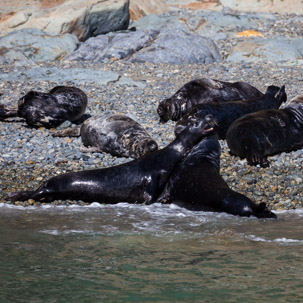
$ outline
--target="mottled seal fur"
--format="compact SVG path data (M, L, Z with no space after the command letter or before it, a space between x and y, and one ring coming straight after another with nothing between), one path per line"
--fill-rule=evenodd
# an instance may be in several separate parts
M228 130L226 140L232 154L242 158L246 158L249 165L255 165L259 164L262 167L268 167L269 163L267 156L273 155L283 152L288 152L299 149L303 147L303 95L294 98L290 101L289 105L282 109L274 110L264 110L244 116L234 121Z
M285 88L283 85L281 88L274 86L269 86L264 96L248 100L228 101L223 103L211 102L198 105L178 121L175 126L175 134L179 134L185 128L188 123L201 119L208 114L212 114L216 121L215 130L220 139L225 139L227 130L233 121L249 113L267 109L275 109L279 108L281 104L287 100L287 96L285 92Z
M81 136L82 142L84 146L80 150L83 152L106 152L118 157L125 157L138 158L146 154L154 151L158 149L158 146L156 142L139 123L127 116L123 115L105 115L98 118L92 117L84 122L81 126L58 131L53 134L53 136L72 136L76 137Z
M193 80L182 86L172 97L162 100L159 104L157 110L161 122L166 122L169 120L177 121L183 116L191 110L194 106L208 102L223 102L237 100L245 100L264 96L262 92L245 82L238 82L232 83L216 80L214 79L202 78L200 79Z
M276 215L267 209L265 203L256 204L246 196L231 189L229 187L220 174L220 159L221 149L216 135L205 137L191 151L176 167L173 171L162 194L158 199L158 202L167 203L173 203L190 210L199 211L206 211L225 212L230 214L249 217L250 216L255 216L259 218L276 218Z
M182 160L195 144L196 144L206 135L213 130L213 117L207 116L204 120L192 124L171 143L163 149L151 153L127 163L107 168L75 172L68 173L53 177L47 181L36 190L19 192L10 194L8 199L14 201L31 199L50 201L58 199L63 200L70 199L91 202L116 203L120 202L139 203L151 203L155 201L161 193L174 167Z
M68 120L72 122L78 121L84 114L87 104L87 96L81 89L74 87L58 86L55 87L47 93L32 91L29 92L18 101L18 109L1 105L0 110L0 119L2 120L11 117L21 117L25 119L27 124L31 126L42 126L48 128L56 127L65 121Z

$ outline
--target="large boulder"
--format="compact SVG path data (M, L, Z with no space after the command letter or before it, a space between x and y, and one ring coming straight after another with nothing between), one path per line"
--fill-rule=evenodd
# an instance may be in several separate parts
M150 29L146 30L131 31L124 33L112 33L105 35L101 35L95 38L90 38L85 42L72 54L65 59L71 60L81 60L94 61L117 60L124 59L133 62L143 62L180 64L185 63L210 63L220 61L220 55L217 47L211 39L203 37L193 33L189 33L179 29L168 29L154 30Z
M111 33L104 35L100 35L96 37L89 39L83 43L76 51L66 58L68 60L77 60L94 61L94 62L107 60L108 59L125 59L129 57L141 49L151 44L158 34L160 32L153 30L147 30L143 31L140 31L120 33Z
M192 64L196 63L205 64L209 64L215 62L219 62L221 59L217 46L211 39L195 34L186 32L182 30L163 29L159 34L153 43L149 46L141 50L133 55L130 60L133 62L144 62L174 64Z
M81 42L90 37L116 30L126 29L129 24L129 0L89 0L85 1L79 0L58 0L54 1L48 0L37 1L33 0L12 0L1 8L0 23L0 33L4 35L16 29L31 28L37 28L49 32L57 34L68 33L72 33L76 35Z
M275 62L280 61L280 62L284 61L299 64L303 63L303 38L277 37L273 38L263 39L262 38L250 39L249 41L241 42L236 45L227 59L231 61L238 62L243 61L247 62L270 61Z
M14 31L3 37L0 37L0 64L4 64L17 62L20 65L48 61L59 60L70 54L77 48L79 42L76 36L71 34L61 34L59 35L48 33L38 29L23 29L21 30Z

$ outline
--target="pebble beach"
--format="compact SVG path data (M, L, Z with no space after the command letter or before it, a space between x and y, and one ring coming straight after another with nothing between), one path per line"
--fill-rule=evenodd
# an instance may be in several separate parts
M244 81L264 92L269 85L285 86L288 97L288 101L297 95L303 94L303 66L287 62L234 62L225 60L234 45L247 38L234 36L223 40L216 41L222 59L219 63L203 64L174 64L133 63L122 60L109 60L103 63L96 63L76 61L56 61L37 64L37 67L62 70L84 69L88 74L92 71L102 72L113 72L119 75L117 80L109 81L104 85L91 81L76 82L77 75L68 80L59 78L55 81L47 81L35 80L33 76L20 79L8 79L0 82L0 103L16 105L19 98L30 90L47 91L58 85L74 85L83 90L88 96L88 105L86 113L92 116L102 115L106 112L129 115L145 127L152 137L157 141L160 148L164 147L174 139L174 122L170 121L161 125L156 110L159 102L175 93L182 85L191 80L204 77L232 82ZM105 153L80 153L81 138L52 138L53 129L37 128L28 127L22 119L12 118L0 123L0 179L1 183L0 196L1 203L12 203L5 199L8 193L21 190L32 190L53 176L68 172L113 166L132 160L125 158L117 158ZM257 203L266 202L269 209L276 210L298 209L303 207L303 181L302 172L303 150L285 153L269 157L270 167L266 168L248 166L245 160L230 155L225 141L220 140L222 151L221 160L221 174L232 189L244 194ZM257 29L269 38L286 34L290 37L302 36L302 28L296 27L296 24L288 22L290 16L282 15L273 27L265 17L262 28ZM0 74L7 74L30 70L30 65L21 67L15 64L0 66ZM58 200L51 203L57 205L66 205L73 204L84 205L84 201L62 201ZM40 202L32 200L21 202L14 204L26 206L33 205L40 206ZM66 122L56 129L72 126L70 122Z

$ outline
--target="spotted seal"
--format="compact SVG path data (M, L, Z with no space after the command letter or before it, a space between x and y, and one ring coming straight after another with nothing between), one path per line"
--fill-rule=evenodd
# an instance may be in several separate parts
M216 120L215 130L220 139L225 139L227 131L232 122L244 115L264 109L275 109L279 108L282 102L286 102L287 98L285 91L285 87L269 86L264 96L248 100L228 101L223 103L211 102L198 105L180 119L175 126L175 135L179 134L184 129L188 123L201 119L208 114L212 114Z
M202 78L190 81L183 86L171 97L163 100L159 103L157 110L161 122L166 122L169 120L177 121L178 120L192 109L196 105L208 102L219 102L217 103L236 100L244 100L261 97L264 94L254 87L244 82L238 82L232 83L216 80L214 79Z
M249 165L255 165L259 164L262 167L268 167L269 163L267 156L273 155L283 152L288 152L299 149L303 147L303 94L294 98L290 101L289 105L282 109L274 110L265 110L243 116L232 123L227 133L226 140L231 153L242 158L246 158Z
M23 201L31 198L37 200L44 200L49 202L58 199L64 200L68 199L81 200L88 202L118 203L118 202L141 203L151 203L156 200L163 190L172 171L177 164L182 160L195 144L196 144L206 135L213 130L213 116L208 116L203 120L192 124L172 142L164 148L148 154L138 159L116 166L106 168L68 173L53 177L47 181L34 191L23 191L9 194L8 199L14 201Z
M68 120L72 122L78 121L84 114L87 104L87 95L80 89L75 87L61 86L56 86L47 93L31 91L18 100L18 108L9 107L1 104L0 111L0 119L3 120L10 117L21 117L25 119L27 124L31 126L42 126L48 128L56 127L65 121Z
M79 149L83 152L106 152L118 157L125 157L138 158L146 154L154 151L158 149L157 143L138 122L127 116L123 115L104 115L101 117L92 117L87 120L80 126L69 128L55 132L52 136L59 137L68 136L77 137L81 136L82 142L84 146Z
M173 171L162 194L156 202L169 203L174 203L189 210L200 211L206 211L225 212L230 214L249 217L254 216L258 218L276 218L275 214L268 210L265 203L256 204L246 196L231 189L229 187L220 174L220 160L221 148L216 135L211 135L202 139L191 151L176 167Z

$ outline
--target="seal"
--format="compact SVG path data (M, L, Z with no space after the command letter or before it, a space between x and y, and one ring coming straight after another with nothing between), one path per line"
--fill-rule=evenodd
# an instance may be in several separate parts
M176 121L191 110L196 105L208 102L219 102L217 103L236 100L244 100L261 97L264 94L254 87L244 82L238 82L232 83L216 80L214 79L202 78L200 79L193 80L182 86L172 97L162 100L159 104L157 110L161 122L166 122L171 119L171 120Z
M248 217L253 216L260 218L276 218L275 214L268 210L265 203L261 203L258 205L246 196L231 189L219 173L220 167L220 162L221 148L216 135L211 135L202 139L191 151L175 168L172 173L163 192L156 202L165 203L173 203L190 210L199 211L204 211L225 212L229 214Z
M290 101L289 105L282 109L274 110L265 110L250 114L242 117L233 122L228 130L226 140L231 153L242 158L246 158L249 165L255 165L259 164L262 167L268 167L270 164L266 156L274 155L283 152L288 152L303 148L303 94L294 98Z
M0 119L3 120L9 117L21 117L25 119L27 124L31 126L42 126L48 128L56 127L65 121L68 120L72 122L78 121L84 114L87 104L87 95L80 89L75 87L61 86L55 87L47 93L31 91L18 100L18 108L8 107L2 105L0 111Z
M174 130L176 135L180 133L186 126L186 125L192 121L196 121L208 114L212 114L216 121L215 130L220 139L225 139L227 130L233 121L249 113L259 111L265 109L275 109L279 108L281 104L287 100L287 96L285 92L285 87L269 86L264 96L248 100L228 101L223 103L211 102L197 105L177 122Z
M81 200L88 202L116 203L120 202L139 203L153 203L162 192L173 169L186 155L191 149L195 145L206 135L213 130L213 116L207 116L204 120L192 124L173 141L166 147L124 164L106 168L68 173L53 177L40 186L37 190L12 193L7 198L13 201L23 201L31 198L37 200L44 200L49 202L58 199L64 200L68 199Z
M127 116L123 115L106 115L96 118L97 117L92 117L87 120L80 126L69 128L55 132L52 136L59 137L71 136L76 137L81 136L82 142L84 146L80 148L81 152L106 152L118 157L125 157L138 158L148 153L158 150L158 146L156 142L139 123Z

